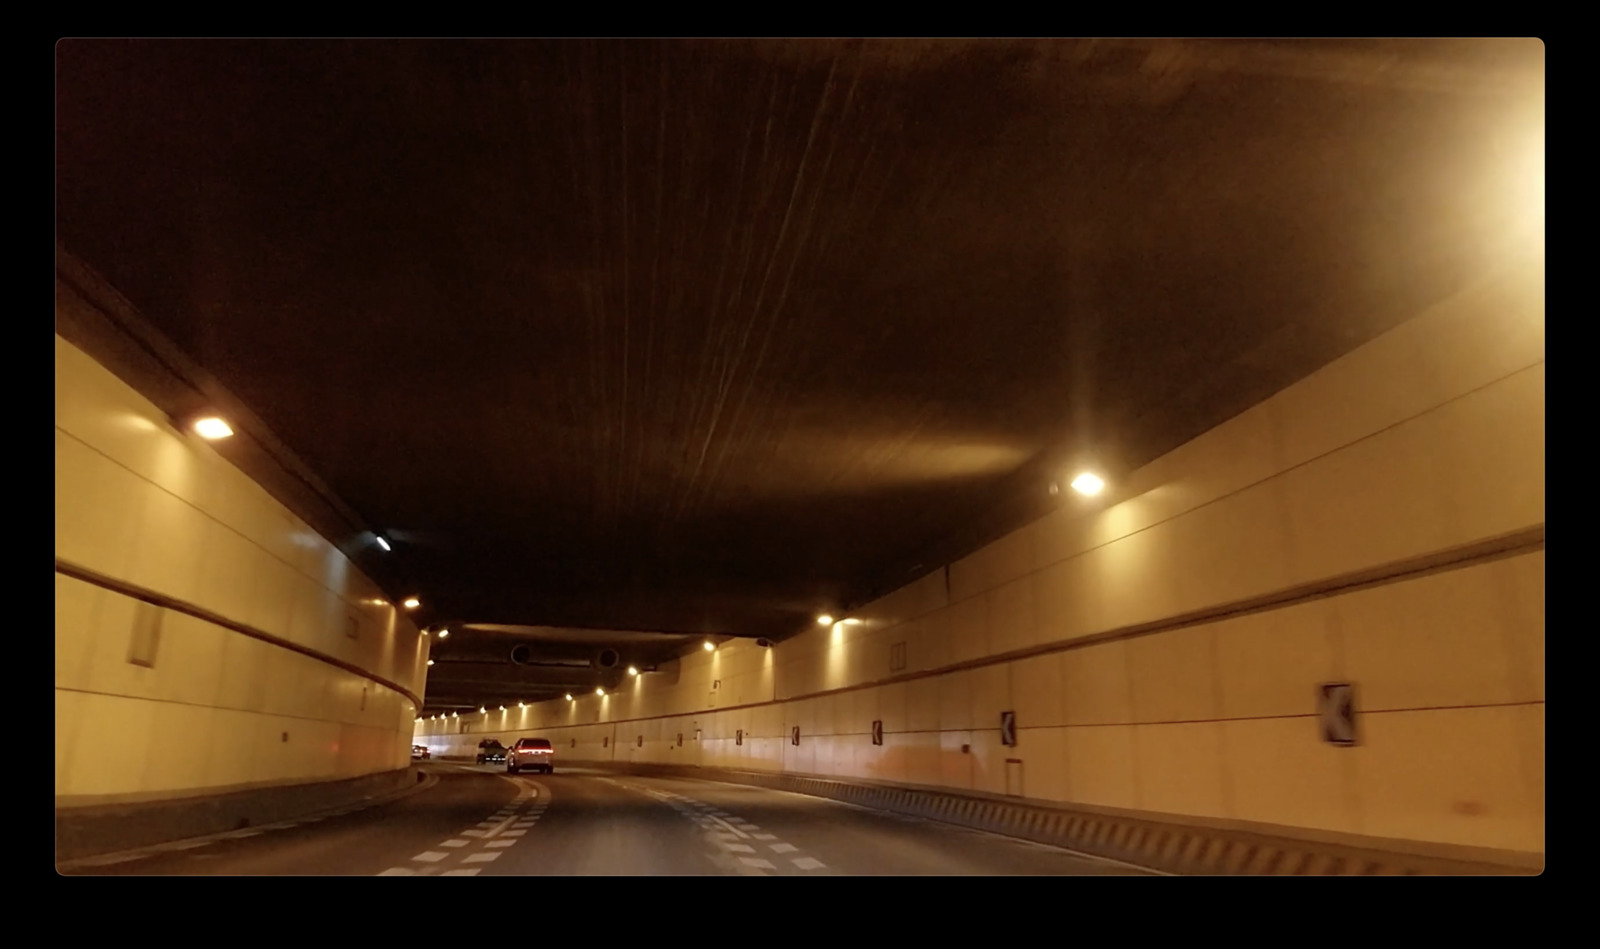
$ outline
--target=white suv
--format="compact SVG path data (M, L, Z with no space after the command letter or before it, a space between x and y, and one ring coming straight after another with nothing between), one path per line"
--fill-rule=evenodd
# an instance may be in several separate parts
M506 755L506 767L507 773L515 774L525 769L553 773L554 767L553 759L554 753L550 740L541 738L523 738L518 740Z

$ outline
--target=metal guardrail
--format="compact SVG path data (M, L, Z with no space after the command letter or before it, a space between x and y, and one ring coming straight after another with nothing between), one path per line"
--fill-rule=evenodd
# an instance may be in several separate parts
M695 777L811 795L1045 843L1166 872L1187 875L1368 876L1465 875L1537 875L1543 868L1508 856L1505 862L1401 852L1156 820L1095 813L1023 801L1001 800L916 788L849 782L811 776L664 765L611 765L631 773Z

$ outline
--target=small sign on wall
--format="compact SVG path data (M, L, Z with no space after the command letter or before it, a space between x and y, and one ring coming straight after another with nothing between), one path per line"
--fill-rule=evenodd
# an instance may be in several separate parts
M678 747L682 747L684 739L683 733L677 733L676 738L676 744Z
M736 731L736 745L742 745L743 731L741 728Z
M800 727L797 725L792 727L791 738L791 744L797 746L800 744Z
M872 745L883 745L883 722L879 720L872 721L871 735Z
M644 743L642 734L637 737L637 747L642 748Z
M1016 727L1016 715L1014 711L1006 711L1001 713L1001 723L1000 730L1002 745L1009 747L1017 746Z
M1338 746L1355 746L1357 742L1353 685L1349 683L1329 683L1321 686L1319 693L1319 715L1323 741Z

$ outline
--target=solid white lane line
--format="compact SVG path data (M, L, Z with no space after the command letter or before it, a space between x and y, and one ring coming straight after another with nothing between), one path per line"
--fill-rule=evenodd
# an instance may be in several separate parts
M470 854L463 858L463 863L476 863L493 861L500 856L500 852L482 852L478 853Z
M759 869L777 869L772 863L766 860L758 858L741 857L739 861L746 866Z
M469 841L462 839L451 839L441 843L440 846L454 848L458 848L468 846Z
M799 849L793 845L786 843L769 844L769 849L778 853L792 853Z
M810 857L794 858L791 862L800 869L809 870L822 868L826 865L820 861Z
M439 851L428 851L410 858L414 861L425 862L437 862L444 859L449 855L445 852Z

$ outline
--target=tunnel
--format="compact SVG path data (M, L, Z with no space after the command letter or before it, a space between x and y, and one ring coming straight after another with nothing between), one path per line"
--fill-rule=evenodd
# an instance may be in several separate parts
M1543 44L1537 41L71 41L57 47L55 863L59 875L586 876L1539 875L1545 868L1545 435Z

